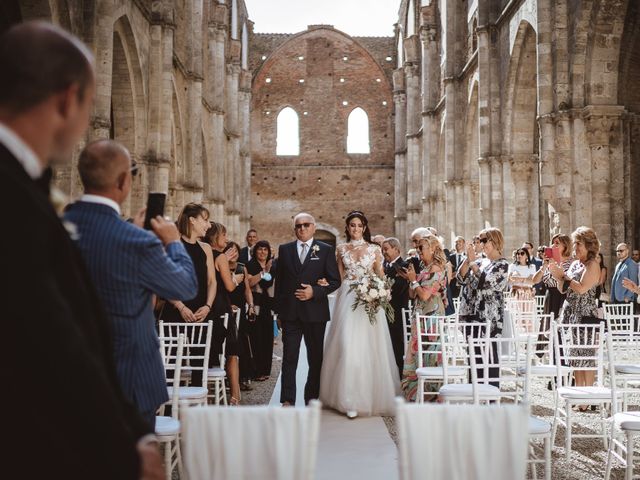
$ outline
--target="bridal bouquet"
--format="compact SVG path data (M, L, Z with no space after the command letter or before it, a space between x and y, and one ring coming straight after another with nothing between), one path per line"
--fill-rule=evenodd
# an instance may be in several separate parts
M376 314L380 308L384 309L386 315L392 323L394 319L393 307L390 303L391 297L391 281L385 278L381 278L372 273L364 273L358 276L359 280L352 283L349 289L350 292L355 292L355 300L352 306L354 312L359 306L363 306L367 314L372 325L376 323Z

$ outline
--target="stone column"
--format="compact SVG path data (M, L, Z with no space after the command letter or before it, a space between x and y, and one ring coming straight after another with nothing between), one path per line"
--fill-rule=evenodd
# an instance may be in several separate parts
M229 233L237 236L239 228L240 196L239 188L238 167L240 160L240 133L238 127L239 81L241 68L239 63L240 57L240 42L233 39L230 43L232 64L227 64L227 69L225 123L226 134L228 139L225 175L227 188L226 193L227 205L226 203L227 220ZM237 55L233 54L237 51Z
M174 35L173 8L169 5L159 4L154 12L154 20L150 26L149 33L150 37L149 60L148 103L147 144L146 153L143 158L147 168L147 184L150 191L169 192L169 180L170 162L175 161L171 156L171 124L173 97L173 88L172 84ZM178 210L184 203L179 203L177 198L167 198L167 214L173 213L177 215L177 211L171 212L172 209Z
M624 240L624 212L620 196L623 192L615 192L616 189L622 190L622 153L620 149L616 148L622 137L622 126L621 117L625 108L621 106L588 106L583 110L586 126L586 137L590 149L592 174L591 187L592 202L591 206L592 216L592 227L595 231L602 245L601 249L605 257L616 258L613 251L616 243ZM609 265L613 264L608 260Z
M251 167L250 144L250 112L251 90L251 72L243 69L240 75L239 102L239 119L240 141L240 149L241 175L239 179L240 211L240 235L250 228L251 196Z
M405 65L407 89L407 173L406 181L407 185L407 221L410 226L415 225L420 222L422 197L422 188L420 152L420 143L422 135L419 134L420 124L421 98L420 100L420 79L419 66L415 64ZM416 36L406 39L405 46L417 41ZM408 59L414 60L416 59L409 56ZM411 54L408 50L407 55Z
M508 239L507 246L515 248L524 241L536 241L538 237L532 237L532 232L530 228L532 211L537 216L538 212L537 205L532 202L531 193L531 183L534 172L537 166L537 154L517 153L512 155L509 163L514 190L512 198L514 210L507 215L507 208L505 205L505 223L503 232ZM511 229L506 227L511 225Z
M407 186L406 179L407 175L406 164L406 137L407 131L406 126L407 104L404 73L402 69L398 69L393 72L393 95L395 115L395 171L394 208L395 230L396 237L400 240L401 245L406 245L407 237L406 228L407 210Z

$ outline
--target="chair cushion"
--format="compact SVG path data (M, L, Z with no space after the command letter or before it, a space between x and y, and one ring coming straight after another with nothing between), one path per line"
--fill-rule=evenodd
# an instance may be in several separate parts
M557 392L560 397L568 399L581 399L604 400L610 400L611 396L611 390L605 387L591 386L583 386L581 387L561 387L557 389Z
M617 373L626 374L640 374L640 365L636 364L616 364L615 367Z
M434 377L441 378L444 374L442 366L436 366L434 367L423 367L416 369L416 373L418 377L428 377L432 378ZM463 376L467 373L467 369L463 367L451 366L447 368L447 375L453 377L458 377Z
M206 398L208 391L208 389L204 387L186 386L180 386L179 389L179 399L191 399ZM173 387L167 387L169 397L172 397L173 391Z
M445 397L464 397L473 398L473 384L449 384L442 386L439 390L439 395ZM479 384L479 397L500 397L500 389L492 385L483 384Z
M549 433L551 432L551 424L539 418L534 416L529 416L529 435L539 435Z
M226 372L222 369L219 367L208 368L208 374L207 372L208 377L224 377L226 376Z
M161 436L177 435L180 431L180 424L179 420L166 416L156 416L155 425L155 431L156 435Z
M623 430L629 430L640 431L640 411L634 411L632 412L624 412L618 413L614 415L613 420L616 426L617 427Z

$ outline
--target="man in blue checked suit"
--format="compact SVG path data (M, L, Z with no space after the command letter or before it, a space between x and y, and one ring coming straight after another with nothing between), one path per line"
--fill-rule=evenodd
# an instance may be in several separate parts
M76 241L112 325L114 350L118 377L125 394L138 408L143 416L153 427L157 408L168 400L164 368L161 359L153 312L152 298L154 294L164 298L188 300L197 294L197 282L192 262L180 241L179 233L175 225L159 217L151 221L154 234L120 218L120 206L130 193L134 169L127 149L112 140L99 140L86 146L79 156L78 167L85 193L79 201L69 206L64 216L65 221L74 224L77 232Z

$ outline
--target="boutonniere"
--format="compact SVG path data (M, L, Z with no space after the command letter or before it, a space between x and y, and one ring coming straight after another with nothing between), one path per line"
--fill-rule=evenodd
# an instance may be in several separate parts
M80 236L78 229L76 224L65 219L62 223L69 236L71 240L75 241L79 240Z
M317 256L317 254L320 249L319 245L315 244L314 244L311 249L311 255L310 259L319 259Z

